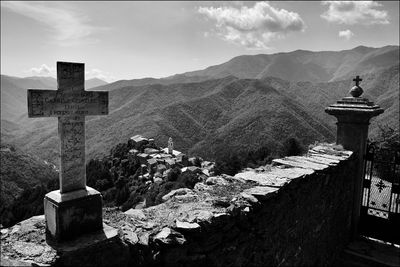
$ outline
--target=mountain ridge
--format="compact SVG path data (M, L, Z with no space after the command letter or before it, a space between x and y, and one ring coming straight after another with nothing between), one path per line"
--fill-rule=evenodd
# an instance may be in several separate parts
M273 147L278 146L291 134L305 143L321 139L334 140L335 119L324 112L324 108L347 95L353 83L351 77L330 81L292 81L268 75L272 71L266 71L257 78L242 78L228 73L222 77L210 78L206 75L189 76L178 74L160 79L148 78L136 80L123 80L97 87L94 89L110 91L110 114L106 116L87 117L87 136L88 158L104 155L111 147L135 134L140 134L153 137L164 144L171 135L183 152L213 156L228 147L238 150L250 149L254 146L269 144ZM387 46L380 48L357 47L344 53L351 52L346 60L356 66L361 62L366 62L366 73L362 74L363 81L361 85L365 91L364 96L387 109L383 115L384 121L395 127L398 116L398 71L398 59L392 57L399 52L398 46ZM26 149L34 149L37 155L46 155L46 159L58 158L57 120L46 118L28 119L25 112L19 111L19 115L10 120L4 120L2 113L2 138ZM301 69L298 64L310 64L308 75L322 76L314 65L320 61L335 67L340 58L331 62L308 51L297 50L300 58L311 53L313 57L300 63L289 57L277 60L281 62L268 69L277 71L285 61L294 70ZM11 96L25 105L23 109L26 110L26 88ZM4 105L3 91L9 92L3 86L8 81L2 75L2 109L11 109L16 106ZM350 73L355 70L342 64L337 73ZM261 56L255 69L265 68L261 64L265 59ZM371 132L376 134L377 122L372 122ZM239 60L249 56L240 56ZM286 67L286 73L290 73ZM296 75L302 75L299 71Z
M362 65L362 56L375 51L379 51L383 52L387 50L394 51L394 55L388 59L392 61L384 66L400 64L398 55L399 45L388 45L381 47L368 47L360 45L351 49L335 51L312 51L300 49L288 52L282 52L271 54L241 55L234 57L223 63L210 66L204 69L176 74L162 78L146 78L126 80L120 80L109 84L110 86L106 87L100 86L97 90L111 90L125 86L141 86L151 84L169 84L187 82L193 82L225 77L231 75L240 78L257 78L261 79L267 76L272 76L292 81L307 81L320 82L322 76L324 81L331 81L349 78L355 74L361 75L369 71L359 69L360 66L355 65L357 62ZM288 71L284 68L280 69L275 66L267 66L266 61L270 62L273 57L287 57L300 56L307 55L313 55L317 57L316 62L325 60L322 58L318 59L319 55L325 54L329 56L326 68L329 73L325 73L317 67L319 65L315 63L307 65L315 72L319 72L319 75L312 72L305 77L301 77L301 73L296 75L300 77L284 77L280 74ZM217 71L216 68L223 68L233 62L238 65L246 65L241 59L256 59L250 63L258 66L258 68L251 67L250 74L246 72L240 74L240 71L226 70ZM339 67L330 65L332 61L337 63L343 60L344 57L349 57L349 61ZM305 67L301 64L296 69L301 70ZM284 64L279 60L283 59L274 59L280 64ZM332 68L336 71L336 75L334 75ZM340 58L336 56L342 54ZM274 73L269 73L271 69ZM234 68L239 68L235 65ZM375 70L369 70L370 72Z

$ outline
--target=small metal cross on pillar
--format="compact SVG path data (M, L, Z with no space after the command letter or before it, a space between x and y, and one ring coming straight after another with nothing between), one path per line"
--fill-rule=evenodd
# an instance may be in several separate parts
M40 90L28 89L28 117L58 117L58 131L61 142L60 194L81 189L86 189L85 150L85 116L92 115L104 115L108 114L108 92L88 91L84 91L84 63L79 63L57 62L57 84L58 90Z
M363 93L363 89L359 86L359 84L362 80L358 75L352 80L356 83L355 84L351 89L349 93L353 96L351 97L356 97L356 98L360 97Z
M359 83L363 80L357 75L355 79L352 80L354 81L356 86L359 86Z

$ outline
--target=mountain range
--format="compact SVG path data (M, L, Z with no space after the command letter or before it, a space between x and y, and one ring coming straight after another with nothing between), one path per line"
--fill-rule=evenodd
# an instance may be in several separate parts
M110 91L109 116L87 117L87 148L88 158L107 154L110 148L136 134L155 138L164 147L170 135L173 139L177 150L211 159L226 150L241 152L267 144L272 150L279 147L286 138L295 137L305 145L317 141L335 141L335 119L324 112L324 108L345 96L353 85L352 78L359 74L363 79L361 85L365 91L364 96L383 107L386 111L371 124L371 136L378 134L378 124L385 124L398 129L399 119L399 46L388 46L377 48L360 46L350 50L313 52L301 50L291 52L266 55L238 56L225 63L197 71L179 74L159 79L149 78L130 80L123 80L98 86L91 89ZM2 75L1 80L2 125L1 130L2 140L13 144L53 162L58 155L57 119L51 118L28 119L26 113L26 88L55 88L54 79L41 77L19 78Z

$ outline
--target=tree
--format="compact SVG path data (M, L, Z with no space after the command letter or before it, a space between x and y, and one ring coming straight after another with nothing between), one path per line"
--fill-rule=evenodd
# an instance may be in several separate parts
M92 159L87 163L86 167L86 171L87 185L101 191L109 188L113 186L113 181L112 176L107 166L108 165L107 161L102 162L104 161L97 159ZM97 183L97 181L101 181L100 180L104 182L101 182Z
M179 175L178 179L177 180L178 183L184 184L184 186L188 188L193 189L195 185L199 180L198 176L197 174L190 171L188 171Z
M215 166L214 171L216 175L225 174L232 175L232 176L236 174L241 170L242 166L242 161L239 157L239 156L235 154L231 154L231 155L220 156L220 157L216 159L216 163Z
M111 149L110 154L111 154L113 158L119 158L121 159L126 158L127 155L129 151L129 147L128 144L124 143L119 143L119 144Z
M388 125L378 125L380 131L378 135L371 142L375 149L374 154L375 161L374 166L374 172L382 179L391 182L399 182L400 172L397 168L393 168L393 162L395 159L397 152L397 157L399 157L400 151L400 138L399 131L393 128Z
M303 154L305 150L304 148L296 138L292 137L290 137L284 141L283 146L282 153L283 151L283 156L296 156L301 155Z
M169 172L167 176L167 180L170 181L176 181L181 173L181 172L180 168L176 167L174 168L170 171Z
M201 167L201 161L199 157L195 157L194 162L194 166L199 167Z

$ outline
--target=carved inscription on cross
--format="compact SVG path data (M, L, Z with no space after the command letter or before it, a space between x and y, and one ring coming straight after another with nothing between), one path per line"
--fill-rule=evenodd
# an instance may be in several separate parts
M94 115L104 115L108 114L108 92L92 91L84 91L84 63L79 63L57 62L57 84L58 90L42 90L28 89L28 116L32 118L39 117L58 117L58 133L61 140L61 166L59 178L60 180L60 192L63 193L86 188L85 153L85 116Z
M363 80L357 75L355 79L352 80L355 81L355 85L358 86L359 86L359 83Z

